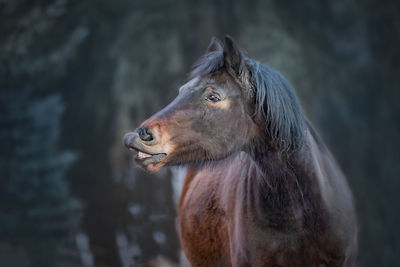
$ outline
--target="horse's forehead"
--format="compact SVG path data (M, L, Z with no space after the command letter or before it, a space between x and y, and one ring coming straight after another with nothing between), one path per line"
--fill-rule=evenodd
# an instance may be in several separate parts
M203 85L208 83L225 85L227 84L232 86L233 82L230 82L229 75L223 73L219 73L219 75L218 75L196 76L186 83L179 88L179 93L183 92L184 91L188 92L197 90L203 83Z
M181 92L187 90L194 90L198 84L200 80L200 78L199 77L195 77L183 85L179 88L179 92Z

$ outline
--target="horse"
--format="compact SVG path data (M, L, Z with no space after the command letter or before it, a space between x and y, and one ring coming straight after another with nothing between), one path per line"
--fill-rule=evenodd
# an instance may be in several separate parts
M304 114L293 88L279 72L246 56L230 36L224 36L224 43L213 37L204 55L194 64L187 83L180 87L178 96L167 106L142 123L140 127L124 136L124 145L135 153L135 162L149 172L156 172L164 166L185 166L187 171L178 206L178 231L183 250L192 266L353 266L356 260L357 248L357 226L352 194L345 177L330 151Z

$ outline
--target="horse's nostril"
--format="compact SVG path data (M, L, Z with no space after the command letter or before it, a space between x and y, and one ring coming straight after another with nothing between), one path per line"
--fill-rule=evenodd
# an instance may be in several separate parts
M154 139L152 134L148 129L144 127L140 127L138 130L138 132L139 136L142 141L152 141Z

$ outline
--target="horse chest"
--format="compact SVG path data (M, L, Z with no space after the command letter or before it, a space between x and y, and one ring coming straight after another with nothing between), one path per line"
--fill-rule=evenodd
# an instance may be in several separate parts
M179 232L183 249L189 260L193 266L224 266L228 265L229 255L229 242L225 212L220 206L216 195L212 188L215 188L215 181L200 180L198 176L194 182L189 173L186 179L182 193L179 208Z

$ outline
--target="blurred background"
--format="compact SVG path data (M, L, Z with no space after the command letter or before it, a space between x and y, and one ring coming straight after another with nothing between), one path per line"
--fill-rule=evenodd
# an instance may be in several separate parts
M311 0L296 1L280 0L206 0L157 0L152 1L104 0L0 0L0 265L6 267L86 266L107 267L150 266L184 266L176 231L176 205L184 173L183 169L165 169L156 175L147 174L134 166L130 154L122 144L123 135L173 99L195 60L203 54L212 36L232 35L249 56L276 68L293 84L307 115L320 131L345 172L355 196L360 228L360 245L359 266L400 266L400 213L400 155L399 151L400 113L400 2L388 0L343 0L333 1Z

